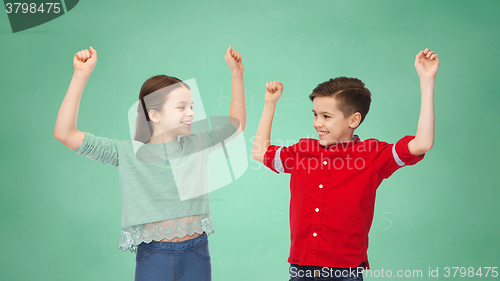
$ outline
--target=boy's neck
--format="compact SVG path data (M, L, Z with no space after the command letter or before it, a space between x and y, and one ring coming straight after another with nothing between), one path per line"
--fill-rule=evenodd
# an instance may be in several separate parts
M342 141L338 141L334 143L327 145L326 144L327 148L329 146L337 145L335 144L342 143L346 143L354 141L354 140L357 138L353 136L355 135L351 135L351 140Z
M352 131L350 135L348 138L349 140L344 141L340 140L337 142L335 143L339 143L350 142L354 140L355 140L354 134Z
M345 141L339 141L336 143L339 143L350 142L354 140L354 137L351 137L351 140Z

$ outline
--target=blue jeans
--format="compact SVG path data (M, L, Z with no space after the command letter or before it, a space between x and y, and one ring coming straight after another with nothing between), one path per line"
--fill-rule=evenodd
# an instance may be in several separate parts
M306 266L302 266L295 264L290 264L289 273L290 278L289 281L316 281L320 280L329 281L363 281L361 270L361 266L358 271L358 267L350 268L338 268L328 267Z
M168 281L172 280L189 281L211 281L211 261L208 244L207 234L205 233L197 237L180 242L154 241L147 243L142 243L138 245L136 257L136 262L135 281Z

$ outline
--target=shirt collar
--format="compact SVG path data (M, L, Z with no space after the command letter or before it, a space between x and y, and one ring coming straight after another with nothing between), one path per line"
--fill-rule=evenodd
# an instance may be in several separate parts
M358 135L354 135L353 138L353 140L348 142L343 142L330 145L324 146L319 143L319 140L317 140L318 145L323 148L325 149L329 149L333 148L337 146L340 146L345 149L346 148L357 143L361 142L359 137Z

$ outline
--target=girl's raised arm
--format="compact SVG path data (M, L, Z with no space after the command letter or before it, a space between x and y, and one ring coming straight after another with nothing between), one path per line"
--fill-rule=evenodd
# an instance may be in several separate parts
M230 107L229 116L236 118L240 124L234 124L236 120L230 118L230 122L232 123L237 127L239 125L238 132L239 134L245 129L246 123L246 111L244 91L244 68L242 64L242 55L238 52L233 49L229 46L227 50L225 55L225 59L232 72L232 91Z
M66 95L60 107L57 118L54 130L54 137L66 146L74 150L76 150L83 143L84 139L85 133L76 129L77 119L80 101L83 90L95 66L97 58L97 53L91 46L90 49L83 50L75 54L73 61L74 65L74 73Z

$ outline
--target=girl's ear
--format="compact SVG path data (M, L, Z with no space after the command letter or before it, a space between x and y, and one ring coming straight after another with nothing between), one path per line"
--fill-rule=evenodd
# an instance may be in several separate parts
M154 122L157 123L158 123L160 119L159 117L160 117L158 113L154 110L150 110L149 113L149 119Z

